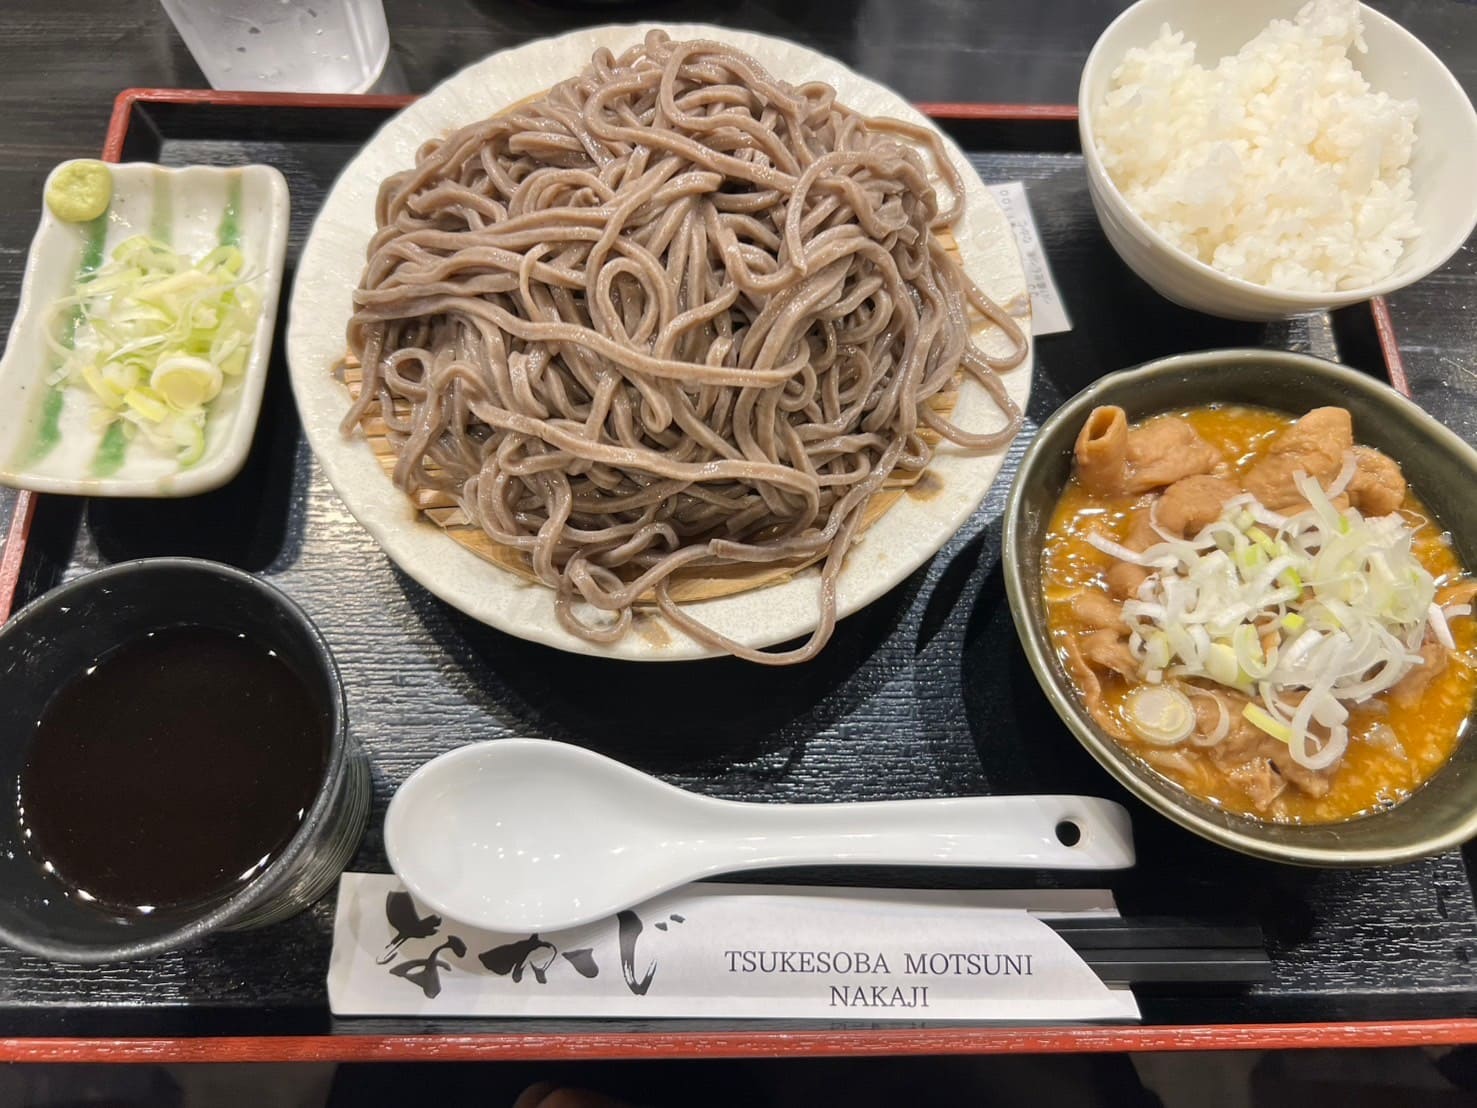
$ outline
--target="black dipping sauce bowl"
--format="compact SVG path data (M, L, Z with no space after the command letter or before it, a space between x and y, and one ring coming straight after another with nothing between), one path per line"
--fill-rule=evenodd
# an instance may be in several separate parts
M344 694L336 665L323 637L301 609L277 588L232 567L191 558L151 558L117 564L51 590L15 615L0 630L0 782L6 793L0 804L0 942L56 962L105 963L149 956L192 943L211 932L261 927L294 915L324 895L351 859L364 830L370 805L368 761L347 733ZM105 653L154 631L184 624L238 633L275 652L297 675L328 718L325 770L312 803L286 846L253 879L215 900L147 915L114 912L81 899L43 869L22 838L17 785L38 720L52 695Z

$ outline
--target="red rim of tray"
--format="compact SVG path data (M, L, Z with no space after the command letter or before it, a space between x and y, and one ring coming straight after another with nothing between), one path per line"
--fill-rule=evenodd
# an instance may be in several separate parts
M571 1060L1056 1053L1386 1047L1477 1042L1477 1019L1316 1022L1254 1024L892 1028L561 1033L383 1034L199 1037L0 1037L0 1062L333 1062L516 1060ZM212 90L135 88L122 91L115 100L102 156L106 161L119 161L136 103L267 107L401 109L416 98L397 95L282 94ZM919 110L939 120L1015 122L1074 121L1076 106L961 103L918 103ZM0 622L11 612L38 495L21 490L0 557ZM1408 398L1410 392L1387 301L1381 296L1369 301L1379 345L1391 385Z

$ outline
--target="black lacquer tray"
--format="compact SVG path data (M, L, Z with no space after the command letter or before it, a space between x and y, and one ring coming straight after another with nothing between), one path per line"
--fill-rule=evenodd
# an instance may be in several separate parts
M804 870L763 875L773 882L977 887L1107 883L1126 914L1215 918L1249 914L1263 926L1274 967L1271 981L1239 991L1144 991L1142 1028L1071 1028L580 1020L342 1020L328 1014L324 984L331 934L332 896L297 918L258 932L216 936L202 946L145 963L98 967L56 966L0 949L1 1057L351 1058L513 1056L623 1056L1123 1048L1477 1040L1477 913L1467 864L1460 852L1380 871L1311 871L1241 858L1188 835L1123 793L1058 723L1018 647L999 572L1001 513L1010 476L1036 422L1099 375L1163 355L1222 346L1268 346L1332 357L1405 387L1383 303L1266 326L1218 321L1164 303L1122 265L1102 237L1088 201L1072 108L930 105L989 182L1023 180L1075 330L1040 340L1027 428L984 506L929 565L841 627L817 662L778 671L729 660L638 666L568 655L506 636L465 618L397 571L331 492L300 433L278 335L260 428L246 470L222 491L182 501L90 501L19 494L0 571L0 607L11 589L17 606L57 583L107 563L154 554L212 557L267 576L304 605L335 649L349 694L351 728L372 758L376 808L354 869L385 870L381 818L396 785L425 760L466 741L512 735L544 736L586 745L699 792L739 799L827 801L1025 792L1088 792L1121 799L1133 813L1141 863L1129 874L1070 877L1025 872ZM284 171L292 194L292 232L287 278L323 195L344 163L403 100L132 90L120 96L106 155L114 159L228 165L265 161Z

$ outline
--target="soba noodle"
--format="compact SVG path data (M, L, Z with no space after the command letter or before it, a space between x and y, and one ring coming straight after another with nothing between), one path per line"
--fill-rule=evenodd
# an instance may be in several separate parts
M601 49L584 72L535 99L422 146L413 168L386 179L348 338L364 374L344 432L379 414L397 456L393 479L407 494L431 488L453 497L494 542L524 552L536 577L556 592L557 617L570 632L596 642L613 642L630 628L633 605L653 601L668 621L701 642L748 659L778 665L813 658L834 630L837 578L869 500L895 471L921 471L933 456L926 429L973 450L997 450L1015 436L1020 416L995 372L1022 360L1027 342L1012 318L968 282L935 233L958 219L964 187L933 132L898 120L865 117L837 103L829 85L781 83L750 57L717 42L673 42L657 31L618 57ZM750 649L703 625L671 599L672 575L715 567L800 561L820 558L820 622L804 646L779 653ZM1007 417L999 432L968 434L929 405L962 369L976 377ZM970 305L1011 338L1013 354L991 359L970 341ZM953 200L943 211L918 146L926 147Z

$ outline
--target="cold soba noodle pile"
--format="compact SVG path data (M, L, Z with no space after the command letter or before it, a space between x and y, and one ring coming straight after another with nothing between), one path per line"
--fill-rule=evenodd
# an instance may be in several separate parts
M380 416L397 456L392 478L408 494L433 488L451 496L493 542L524 553L533 576L557 592L558 619L573 634L610 643L628 631L634 603L654 601L668 621L703 643L758 662L800 662L817 654L834 629L837 577L871 500L891 477L924 469L938 435L971 449L996 450L1014 437L1020 417L995 373L1022 360L1027 342L1011 318L972 286L936 235L959 217L964 187L933 132L896 120L864 117L839 104L826 84L786 85L745 55L715 42L673 42L659 32L617 57L601 49L584 72L535 99L421 147L415 167L385 180L349 339L364 381L344 426L348 432ZM820 560L820 624L806 645L780 654L751 650L697 622L672 599L680 575ZM1001 431L970 435L949 422L938 403L964 369L980 382L1007 416ZM970 341L971 305L1010 337L1012 354L991 359ZM954 200L942 210L917 145L924 145Z

